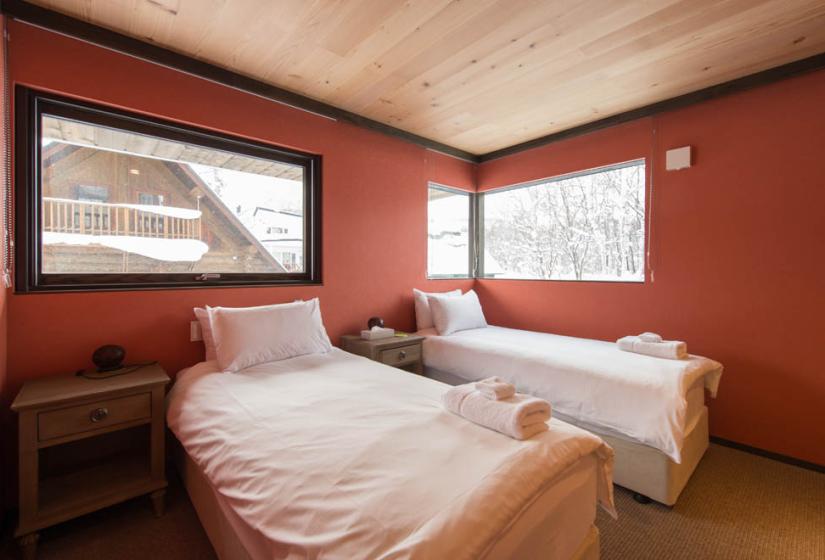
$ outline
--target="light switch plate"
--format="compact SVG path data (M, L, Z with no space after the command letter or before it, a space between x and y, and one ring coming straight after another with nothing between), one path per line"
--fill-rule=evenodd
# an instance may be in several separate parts
M202 341L203 339L202 330L199 321L195 320L190 322L190 342Z

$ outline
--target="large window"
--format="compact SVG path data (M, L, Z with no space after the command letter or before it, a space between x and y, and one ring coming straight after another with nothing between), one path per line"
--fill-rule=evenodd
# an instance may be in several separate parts
M430 183L428 194L428 277L436 278L468 277L472 275L471 259L473 244L471 212L472 196L466 192Z
M21 87L17 89L18 147L17 204L18 290L108 289L198 285L308 283L320 282L319 218L320 157L313 156L48 95Z
M487 192L480 196L483 248L482 274L486 277L536 279L644 282L645 212L645 166L643 160L602 168L525 185Z

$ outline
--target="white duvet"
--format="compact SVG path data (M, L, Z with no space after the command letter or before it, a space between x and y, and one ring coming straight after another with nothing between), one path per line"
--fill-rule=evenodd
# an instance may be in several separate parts
M523 443L473 424L443 410L440 404L443 384L336 350L253 367L234 374L217 372L215 362L204 362L180 373L168 399L168 425L235 515L267 542L269 558L482 558L523 510L567 468L591 453L598 458L600 502L612 511L612 450L594 435L554 419L549 431Z
M554 411L573 421L606 428L658 449L679 464L686 428L687 392L696 382L702 382L715 398L722 372L722 364L696 355L683 360L662 359L619 350L615 343L491 326L486 328L463 331L447 336L438 336L432 328L418 333L427 336L424 346L424 359L426 366L472 381L498 375L515 384L519 391L535 395L550 401Z

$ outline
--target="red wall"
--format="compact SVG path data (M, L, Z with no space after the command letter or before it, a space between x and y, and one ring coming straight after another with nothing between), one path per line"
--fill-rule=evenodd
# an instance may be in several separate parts
M7 289L0 278L0 431L6 424L9 410L3 397L7 379ZM4 107L0 106L0 163L6 157L5 114ZM5 210L5 197L0 197L0 255L5 250L5 240L2 234L5 226L4 222ZM0 442L0 480L5 471L7 463L8 446ZM0 76L4 76L5 68L5 42L0 39ZM6 485L0 482L0 512L3 512L7 501L5 495ZM6 177L5 172L5 165L0 165L0 185L5 186ZM5 16L0 15L0 29L5 28ZM3 437L1 441L5 442L9 438Z
M361 327L368 316L378 314L400 329L414 326L410 288L470 288L472 281L426 281L426 181L431 180L468 189L494 187L640 157L656 156L652 249L655 280L644 285L483 280L475 283L491 321L499 324L607 339L648 329L687 340L692 351L717 358L727 366L719 398L710 405L713 434L825 465L825 427L821 410L825 389L817 354L825 346L820 323L825 304L820 286L825 268L818 246L825 238L822 150L825 145L825 73L814 74L490 162L478 167L369 131L313 115L16 22L11 22L10 75L14 82L323 155L323 286L27 295L7 296L8 332L3 327L0 295L0 346L8 340L7 373L2 397L7 403L24 379L82 368L94 347L111 342L126 346L130 360L158 359L171 373L200 359L202 347L187 340L193 305L249 305L319 296L332 338ZM677 172L662 171L663 149L688 144L695 148L695 167ZM653 149L653 124L658 148Z
M439 289L468 288L472 281L426 282L426 230L427 184L429 180L472 190L475 182L475 166L390 137L294 109L20 23L10 22L11 45L9 63L13 82L107 104L323 155L323 286L303 287L240 288L18 295L9 297L8 367L9 379L5 397L10 399L24 379L74 370L88 365L90 353L102 343L118 343L126 347L129 361L157 359L172 373L203 358L201 344L188 341L188 323L192 318L192 306L208 305L240 306L291 301L297 298L320 297L326 325L332 337L363 328L369 316L380 315L396 328L411 329L414 325L411 287Z
M610 340L649 329L688 342L690 351L720 360L726 367L718 398L710 403L711 432L717 436L825 465L825 380L822 353L825 348L825 305L823 244L825 240L825 72L819 72L518 154L480 165L478 181L481 190L642 157L654 158L652 216L652 262L655 281L632 284L481 280L476 285L489 319L495 324ZM694 147L694 167L679 171L664 171L664 150L686 145Z

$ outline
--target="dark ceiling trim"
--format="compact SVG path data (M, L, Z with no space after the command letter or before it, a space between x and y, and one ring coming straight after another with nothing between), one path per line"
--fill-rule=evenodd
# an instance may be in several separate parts
M681 108L734 93L779 81L797 75L825 68L825 52L816 55L699 90L652 104L579 126L551 134L478 156L479 162L486 162L563 140L661 113Z
M474 163L486 162L559 141L680 108L785 79L797 75L825 68L825 52L813 56L659 102L481 155L475 155L465 151L394 127L219 67L187 56L21 0L0 0L0 11L10 17L140 59L179 71L324 117L346 122L416 144L428 149Z
M0 10L9 17L97 45L124 54L179 71L289 106L325 117L349 123L413 143L428 149L471 162L478 162L478 156L470 153L327 104L190 57L116 32L22 0L1 0Z

